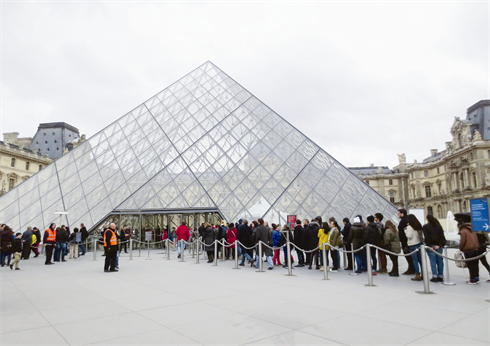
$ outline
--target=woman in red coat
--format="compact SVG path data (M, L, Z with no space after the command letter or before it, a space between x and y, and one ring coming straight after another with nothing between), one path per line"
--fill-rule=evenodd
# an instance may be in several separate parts
M162 241L162 249L166 249L166 240L168 237L168 230L165 228L163 232L161 232L160 240Z
M226 239L227 243L231 245L227 245L226 252L226 259L229 259L230 249L232 253L232 258L235 259L235 242L237 239L237 230L234 225L235 224L231 223L227 232Z

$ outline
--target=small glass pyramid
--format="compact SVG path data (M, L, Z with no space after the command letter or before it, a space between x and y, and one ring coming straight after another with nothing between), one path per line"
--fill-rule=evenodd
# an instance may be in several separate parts
M229 223L243 217L251 219L262 217L273 222L285 223L288 214L308 219L319 215L325 218L333 216L338 220L360 214L364 216L380 212L393 221L397 220L397 208L390 203L285 120L209 61L108 126L85 142L8 193L0 198L0 220L16 230L24 229L30 225L45 226L60 219L55 211L67 211L61 222L73 226L82 222L89 227L96 225L114 211L135 211L196 210L214 207Z

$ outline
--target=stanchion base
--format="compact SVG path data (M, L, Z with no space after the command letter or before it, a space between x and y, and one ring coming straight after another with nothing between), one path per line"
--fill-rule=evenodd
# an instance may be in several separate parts
M148 259L144 259L147 260L153 260L150 258L146 258Z
M234 269L242 269L240 268L231 268Z
M449 282L445 283L447 282L443 282L440 284L447 286L453 286L457 284L455 283Z
M421 294L436 294L436 293L431 291L427 292L423 291L415 291L416 293Z
M366 287L376 287L376 285L372 284L374 285L365 284Z
M349 275L354 276L358 276L362 274L358 273L349 273Z

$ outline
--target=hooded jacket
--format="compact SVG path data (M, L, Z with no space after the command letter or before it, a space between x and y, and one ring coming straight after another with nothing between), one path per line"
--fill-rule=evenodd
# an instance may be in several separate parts
M472 227L470 223L463 223L463 224L459 226L460 242L459 248L461 252L467 253L465 252L477 251L479 247L479 244L477 236L472 230Z
M359 249L360 248L365 244L364 241L364 227L362 223L360 222L354 222L351 227L348 242L353 244L353 250Z
M408 217L406 216L404 216L400 221L398 225L399 237L403 247L407 247L407 240L408 242L405 232L405 228L407 227L408 223Z
M364 233L364 237L363 241L366 245L368 243L374 245L380 245L380 234L378 228L374 222L373 223L369 223L366 227Z
M310 222L306 228L305 229L305 250L311 250L315 249L318 245L319 241L318 234L320 227L318 223L316 222Z
M304 242L305 235L305 231L304 228L300 225L297 225L294 230L294 243L298 248L303 249L304 249L305 240Z
M439 226L434 225L430 223L428 223L423 226L422 230L424 235L425 243L428 246L438 246L442 247L446 245L446 240L445 238L443 229Z

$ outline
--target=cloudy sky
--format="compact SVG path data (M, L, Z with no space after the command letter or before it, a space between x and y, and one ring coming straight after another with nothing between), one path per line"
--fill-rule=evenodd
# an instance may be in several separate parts
M294 125L346 166L388 165L392 167L398 163L396 153L406 153L409 162L427 157L431 148L444 149L444 142L451 140L449 130L456 116L464 118L468 107L481 100L490 98L489 48L490 10L488 1L469 1L297 2L122 2L58 1L44 2L1 2L1 132L20 132L20 136L33 136L39 123L63 121L75 126L89 137L206 61L210 60L280 115Z

